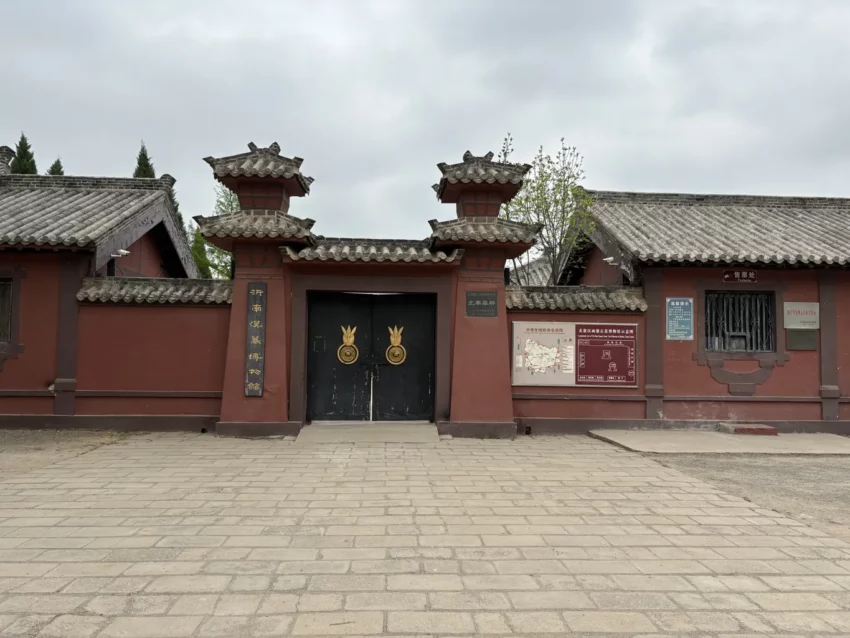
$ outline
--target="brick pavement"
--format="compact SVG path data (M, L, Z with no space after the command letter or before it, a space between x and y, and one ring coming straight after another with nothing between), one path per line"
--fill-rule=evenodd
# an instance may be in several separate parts
M521 439L514 441L443 441L432 444L306 444L174 434L159 434L132 438L41 469L5 477L0 485L0 635L84 637L280 636L426 636L603 634L690 635L833 635L850 633L850 546L817 530L738 498L633 453L584 437Z

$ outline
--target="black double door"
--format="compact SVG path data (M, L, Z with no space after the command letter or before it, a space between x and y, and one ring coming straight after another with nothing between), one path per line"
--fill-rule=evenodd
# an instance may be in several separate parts
M418 294L317 293L309 295L309 317L307 371L307 404L309 420L433 420L434 410L435 334L436 299L434 295Z

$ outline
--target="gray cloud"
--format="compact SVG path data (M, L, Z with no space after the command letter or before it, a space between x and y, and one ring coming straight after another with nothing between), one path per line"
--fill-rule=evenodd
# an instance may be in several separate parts
M28 133L43 171L60 154L69 173L127 175L132 171L140 139L145 139L158 171L174 174L182 209L187 215L208 214L213 205L213 180L202 156L240 152L250 140L262 145L278 140L285 153L305 157L304 170L317 179L311 196L294 204L293 213L318 219L316 230L327 235L425 236L427 219L451 217L451 207L440 207L429 187L438 178L437 161L456 161L467 147L477 153L496 150L507 130L515 135L518 159L527 160L540 143L553 150L562 135L585 155L589 187L616 189L847 195L850 137L844 124L850 101L850 81L842 70L850 56L850 7L842 0L771 0L680 2L673 0L523 0L373 0L272 1L242 4L217 0L148 0L144 2L30 0L26 3L2 2L4 63L0 66L0 143L14 144L21 130Z

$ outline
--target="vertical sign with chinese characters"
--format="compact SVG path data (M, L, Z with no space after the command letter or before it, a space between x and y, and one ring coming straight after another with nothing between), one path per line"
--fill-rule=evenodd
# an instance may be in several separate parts
M694 337L693 322L693 298L674 298L668 297L666 300L666 340L675 341L692 341Z
M245 396L263 396L264 359L266 327L267 283L249 282L248 287L247 334L245 377Z

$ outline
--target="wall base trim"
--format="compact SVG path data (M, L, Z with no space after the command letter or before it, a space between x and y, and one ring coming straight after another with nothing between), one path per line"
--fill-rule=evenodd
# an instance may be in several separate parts
M595 429L638 429L642 430L667 429L715 430L721 421L717 420L609 419L574 419L529 417L516 419L518 433L534 435L585 434ZM828 433L844 435L850 435L850 421L795 421L747 420L734 423L754 423L776 427L780 433Z
M500 439L512 439L516 437L517 433L517 424L514 422L438 422L437 427L439 435L450 435L455 438Z
M191 432L212 431L219 417L203 415L55 415L51 414L39 415L7 415L0 415L0 429L61 429L106 430L136 432L166 432L170 431Z
M258 437L289 436L297 436L304 424L298 421L280 422L219 422L215 423L215 431L218 436L253 438Z

